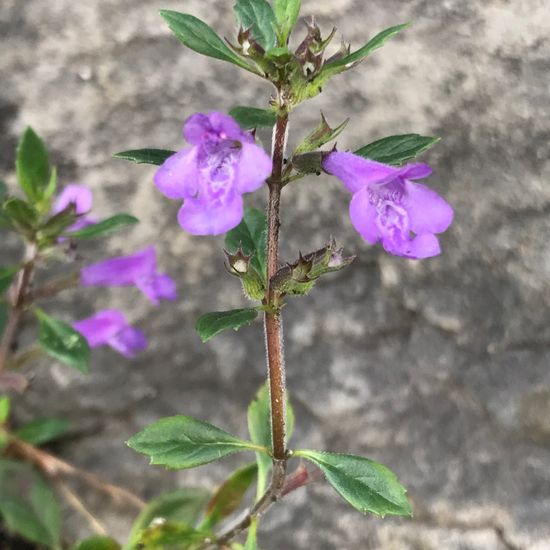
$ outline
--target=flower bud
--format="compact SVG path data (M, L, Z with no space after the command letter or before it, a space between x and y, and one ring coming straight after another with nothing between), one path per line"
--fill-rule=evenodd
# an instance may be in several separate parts
M262 278L251 265L252 256L247 256L240 247L234 254L224 251L227 259L226 269L233 275L237 276L241 281L245 295L252 300L262 300L265 296L265 286Z

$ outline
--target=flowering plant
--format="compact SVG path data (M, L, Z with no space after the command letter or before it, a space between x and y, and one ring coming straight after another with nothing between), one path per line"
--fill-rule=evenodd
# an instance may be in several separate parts
M410 516L413 512L404 487L387 467L362 456L288 446L296 420L286 389L282 313L287 300L310 293L319 278L348 267L356 256L346 256L329 234L325 246L284 263L279 260L280 194L290 192L297 181L325 172L338 178L352 195L349 211L352 225L368 244L381 244L387 253L410 260L423 260L442 253L438 236L452 224L453 209L442 197L419 182L433 172L427 164L411 162L439 140L414 134L387 137L350 152L328 146L345 128L347 121L332 129L324 117L289 155L286 150L291 112L302 103L318 95L333 76L354 68L408 25L387 28L354 52L345 45L331 55L326 54L336 31L325 37L313 20L298 47L291 51L289 41L300 12L300 0L236 0L235 11L238 28L236 43L224 42L207 24L188 14L162 10L161 15L181 43L203 55L226 61L271 83L275 90L264 109L237 105L231 112L189 113L182 127L187 146L178 151L153 148L118 152L117 158L157 166L153 181L160 194L182 203L176 220L185 232L197 236L224 234L227 272L239 279L251 307L206 313L197 320L196 330L204 343L224 331L242 329L263 315L268 377L248 408L249 437L245 440L202 420L183 415L160 419L128 439L129 447L149 457L151 464L172 469L192 469L236 453L253 453L255 460L238 469L213 493L188 487L157 498L146 504L126 490L98 480L40 449L39 445L58 435L64 426L50 422L14 429L10 422L8 391L24 391L27 382L23 367L43 354L85 373L88 369L90 349L105 345L129 359L147 349L148 337L128 320L127 313L109 307L68 323L52 317L36 304L67 289L82 286L136 287L154 306L177 299L176 282L158 266L154 246L83 266L73 273L33 287L33 278L53 262L66 261L74 265L76 243L102 237L138 221L126 213L99 220L92 215L92 192L85 186L70 183L58 192L57 178L42 140L28 128L17 149L16 171L23 198L0 186L0 227L22 237L27 252L20 263L0 269L0 335L0 391L7 393L0 401L0 491L0 516L7 529L48 548L62 549L60 514L51 489L41 476L76 475L103 491L122 498L142 509L124 549L206 549L211 548L258 549L257 530L263 514L286 495L324 477L343 499L363 514ZM60 483L59 490L102 536L77 543L76 550L120 549L119 543L107 537L76 496ZM23 318L32 314L38 323L38 343L18 353L11 349ZM268 190L267 213L245 206L247 193ZM274 130L270 156L256 140L256 129ZM235 520L235 515L254 483L256 498ZM246 531L245 547L237 541Z

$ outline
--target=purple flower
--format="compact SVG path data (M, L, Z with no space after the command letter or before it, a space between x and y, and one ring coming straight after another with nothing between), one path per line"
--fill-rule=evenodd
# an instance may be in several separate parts
M169 157L155 174L154 181L159 190L170 199L185 199L178 215L178 221L183 229L194 235L215 235L225 233L239 224L243 216L243 203L242 194L255 191L262 186L272 169L272 162L264 150L254 143L254 137L249 133L243 132L236 121L228 115L217 112L207 114L197 113L188 118L184 126L184 137L191 145Z
M92 193L89 187L83 185L73 184L67 185L56 199L51 213L56 214L62 211L73 203L75 208L75 213L78 217L75 223L66 230L68 231L76 231L93 224L97 223L97 219L86 215L91 211L93 203Z
M350 205L350 217L355 228L365 240L372 244L381 242L385 250L391 254L414 259L422 259L438 255L441 251L438 238L434 235L445 231L450 225L453 219L453 209L442 197L422 184L412 182L428 176L433 172L428 164L408 164L399 168L372 161L347 152L332 152L324 159L323 166L327 172L339 178L353 195Z
M146 349L148 343L146 338L142 331L129 325L123 313L118 310L103 310L88 318L73 323L73 328L83 335L91 348L107 345L111 347L126 357L132 358L138 353Z
M156 305L163 299L172 301L176 299L177 293L175 282L166 274L158 273L155 246L151 246L133 255L113 258L95 264L82 269L80 276L82 286L135 286L140 289L151 302Z

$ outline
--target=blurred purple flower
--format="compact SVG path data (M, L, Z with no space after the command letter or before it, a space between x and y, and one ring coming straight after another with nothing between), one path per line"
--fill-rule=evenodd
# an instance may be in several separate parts
M350 205L350 217L355 228L365 240L372 244L380 242L388 253L413 259L422 259L438 255L441 251L438 239L435 234L444 232L453 221L453 209L443 198L425 186L411 181L427 177L433 172L428 164L408 164L399 168L372 161L347 152L333 152L326 156L323 162L324 169L329 173L339 178L353 195Z
M79 332L88 342L89 346L93 348L105 345L110 346L124 356L132 359L136 354L146 349L148 343L146 338L142 331L129 325L123 313L118 310L103 310L88 318L73 323L73 328Z
M243 216L243 203L242 194L255 191L262 186L272 169L271 159L261 147L255 144L253 136L247 132L243 132L236 121L228 115L217 112L207 114L197 113L188 118L184 126L184 137L191 145L169 157L155 174L154 181L159 190L170 199L185 199L178 215L178 221L183 229L194 235L215 235L225 233L239 224Z
M73 184L68 184L62 191L56 199L51 213L56 214L62 211L73 203L75 208L75 213L78 217L75 223L66 230L69 232L76 231L93 224L97 223L97 219L86 215L92 210L93 200L92 193L89 187L83 185Z
M166 274L158 273L155 246L151 246L133 255L113 258L86 267L81 270L80 278L82 286L137 286L151 302L156 305L163 299L172 301L177 298L176 283Z

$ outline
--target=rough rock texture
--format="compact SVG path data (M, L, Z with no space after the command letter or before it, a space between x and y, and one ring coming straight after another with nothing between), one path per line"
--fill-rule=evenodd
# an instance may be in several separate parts
M304 15L316 14L325 30L337 25L345 38L358 46L366 36L398 22L414 21L414 25L357 70L335 79L318 99L295 112L291 141L316 123L320 108L334 124L351 115L353 119L338 145L352 148L392 133L417 132L442 136L443 142L426 157L436 169L430 182L456 206L456 223L443 240L443 256L416 264L392 257L365 245L352 229L347 214L348 195L337 181L324 177L290 187L284 199L283 248L287 259L318 246L332 233L360 258L351 268L321 283L312 296L292 302L285 310L288 380L299 418L295 445L361 453L390 465L409 488L417 512L414 520L365 519L341 502L327 485L319 484L294 495L270 514L262 525L261 542L264 549L489 550L550 548L550 175L549 26L546 0L339 0L304 0ZM56 448L63 456L146 497L184 483L214 487L236 461L231 460L196 471L175 473L147 466L146 460L125 448L123 441L149 422L166 415L186 412L245 436L245 409L264 374L261 326L222 336L203 346L192 329L199 313L244 304L235 281L223 272L219 238L193 238L181 232L175 221L176 205L157 194L151 184L152 169L109 159L114 151L146 146L179 147L181 121L194 110L229 109L234 103L264 105L270 88L223 62L202 58L178 44L156 13L159 7L191 12L231 37L231 1L119 0L2 0L1 4L0 174L13 184L12 160L17 136L28 123L47 139L63 182L80 181L94 186L99 215L124 210L139 215L142 225L111 240L109 251L90 245L81 252L90 259L158 242L162 265L179 280L180 302L154 310L132 291L84 292L48 308L69 319L107 305L123 307L152 338L152 350L131 364L106 351L95 354L91 375L85 378L59 366L37 368L30 391L18 406L19 416L63 414L74 421L73 435ZM133 514L90 494L88 500L102 519L122 539ZM82 535L89 531L83 520L68 511L70 532ZM250 202L263 205L266 194L258 193Z

